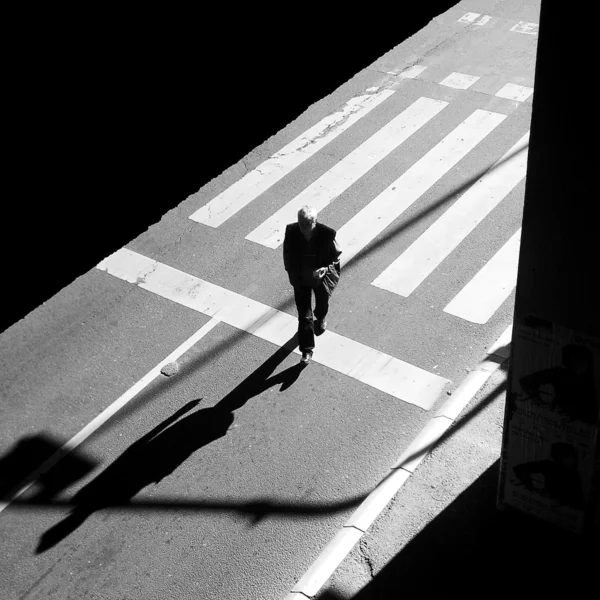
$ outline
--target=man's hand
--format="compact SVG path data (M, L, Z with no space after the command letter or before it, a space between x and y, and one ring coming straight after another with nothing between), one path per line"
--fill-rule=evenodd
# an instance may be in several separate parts
M324 277L327 272L327 267L321 267L321 268L313 270L313 277L316 279L320 279Z

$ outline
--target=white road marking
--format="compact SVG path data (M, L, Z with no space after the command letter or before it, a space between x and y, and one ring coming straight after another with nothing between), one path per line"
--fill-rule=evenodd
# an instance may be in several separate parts
M126 249L121 249L100 263L97 268L146 290L219 320L282 347L297 331L297 319L288 314ZM428 410L436 401L448 380L355 341L327 330L319 339L313 358L314 362L319 363L406 402ZM294 352L299 355L297 347Z
M505 115L477 109L440 142L430 150L401 176L351 219L338 231L337 238L342 249L341 264L346 264L359 252L453 167L471 150L506 118Z
M387 73L397 76L397 77L404 78L412 79L417 77L427 69L427 66L414 65L400 72L392 71Z
M467 89L479 79L480 77L457 72L453 72L442 80L439 84L449 87L457 89Z
M520 228L453 299L443 310L448 313L474 323L485 324L511 293L516 284L521 230Z
M459 18L457 22L468 23L473 23L477 18L481 16L480 13L475 13L469 12L460 18Z
M490 21L492 17L489 15L484 15L479 20L474 23L474 25L478 26L482 26L486 24Z
M355 149L245 237L246 239L270 248L276 248L283 243L286 225L297 220L297 211L305 204L311 204L319 211L325 207L429 121L448 105L448 102L421 97Z
M491 345L487 351L487 355L496 355L504 359L508 359L510 352L507 347L511 344L512 338L512 333L513 327L512 322L503 332L499 338Z
M518 85L513 83L508 83L501 88L498 92L496 92L495 96L508 99L522 102L528 99L532 95L534 91L532 87Z
M312 564L293 587L284 600L297 600L302 597L314 598L352 549L432 449L439 444L442 438L467 405L475 396L502 362L503 357L492 355L492 349L504 346L512 326L511 324L491 347L483 361L466 377L452 394L442 405L392 466L389 472L372 491L320 553Z
M197 222L213 227L219 226L292 171L392 95L395 91L385 89L371 94L354 97L347 102L342 109L326 117L307 130L253 170L245 175L205 205L193 213L189 218ZM370 88L370 92L375 92L376 88Z
M6 508L13 500L24 493L32 486L40 476L87 439L93 433L129 402L160 374L162 367L176 360L214 328L220 322L214 318L209 321L171 353L96 417L85 427L67 442L32 473L27 477L28 483L15 493L11 499L0 503L0 512Z
M533 35L537 35L539 28L539 24L537 23L527 22L521 21L509 29L510 31L528 34Z
M386 269L373 281L372 285L405 297L409 296L467 236L511 191L526 176L529 136L529 131L506 153L437 220Z

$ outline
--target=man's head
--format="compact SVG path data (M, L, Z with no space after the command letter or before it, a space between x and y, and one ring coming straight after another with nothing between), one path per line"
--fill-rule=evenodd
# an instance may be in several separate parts
M314 229L316 225L317 219L317 212L315 208L308 205L304 205L298 212L298 222L300 229L302 233L305 237L309 237Z

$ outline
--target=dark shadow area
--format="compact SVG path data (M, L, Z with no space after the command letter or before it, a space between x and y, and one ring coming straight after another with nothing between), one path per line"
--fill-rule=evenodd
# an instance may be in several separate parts
M0 500L4 501L9 499L22 488L35 481L34 489L28 493L28 499L35 502L48 502L57 496L60 492L88 474L97 466L97 462L85 456L81 452L73 451L60 456L63 443L47 434L38 434L24 437L15 444L0 460ZM52 462L56 462L55 466L48 465L48 469L39 474L40 466Z
M384 16L378 11L340 14L338 5L288 13L239 4L234 8L212 4L209 12L200 4L183 8L140 11L121 6L117 12L81 7L78 13L80 26L72 27L71 14L58 7L48 7L14 17L9 35L16 38L5 75L7 111L9 168L5 169L15 189L3 205L4 220L12 225L2 238L2 253L14 258L5 262L5 276L21 293L6 296L0 319L0 332L23 317L103 259L145 231L171 209L233 165L311 106L457 3L450 0L386 7ZM43 253L45 268L30 274L21 261L24 246L36 255Z
M355 596L353 600L377 600L403 598L412 592L420 592L428 598L442 597L457 598L543 598L592 597L597 594L597 577L600 555L597 539L579 537L540 521L512 512L501 512L496 507L499 460L439 515L435 518ZM318 599L350 600L331 594Z
M337 592L333 590L326 590L326 591L314 597L320 600L348 600L346 596L344 596Z
M407 456L404 462L397 467L402 467L402 464L408 464L418 456L429 452L454 435L457 429L463 426L471 420L481 412L499 396L506 392L507 386L506 382L503 382L486 396L473 408L455 421L437 441L424 447L417 453Z
M197 450L226 435L234 420L233 412L243 406L251 398L276 385L281 385L280 391L285 390L296 381L302 369L300 362L276 375L270 376L296 346L296 335L253 373L242 382L216 405L187 414L199 405L201 399L191 401L134 443L99 475L75 494L68 504L73 507L71 513L62 521L43 534L36 551L40 553L55 545L72 532L94 512L110 507L118 507L128 505L132 498L148 485L159 482L172 473ZM264 501L247 505L248 512L253 515L255 522L268 515L269 506L276 504ZM51 479L51 471L46 476Z
M265 499L244 503L194 501L190 502L175 502L168 500L155 500L151 503L132 503L131 499L146 486L160 481L170 474L197 450L226 434L234 419L233 412L243 406L248 400L275 385L281 384L280 391L288 388L298 377L303 367L299 363L274 376L269 377L296 345L295 335L267 361L212 408L202 409L182 418L188 412L197 406L201 400L192 401L133 444L103 472L81 490L69 502L53 502L53 506L73 506L69 515L43 535L36 551L40 553L55 545L72 532L94 512L102 509L129 506L136 511L146 508L157 510L181 509L211 511L229 511L242 512L251 516L253 524L272 513L294 516L339 511L358 506L365 496L354 498L332 505L283 505L276 501ZM419 454L429 451L453 435L454 431L467 423L505 390L504 383L491 392L454 424L437 442L426 447ZM44 503L16 500L17 505L39 506ZM411 461L416 455L411 455L406 460Z
M295 335L267 361L226 396L214 407L198 411L176 423L178 419L198 405L200 400L193 400L136 442L103 472L70 500L54 500L42 495L15 498L10 501L18 508L73 508L72 513L63 521L46 533L38 549L39 553L54 545L70 533L93 512L107 508L129 508L133 510L172 511L234 512L248 515L254 524L270 514L286 515L292 517L339 512L358 506L364 499L364 495L329 504L300 503L286 504L270 497L237 502L214 500L200 500L184 501L157 497L150 502L131 500L139 491L151 483L157 483L172 472L199 448L226 434L233 421L233 411L243 406L248 400L275 385L281 384L280 392L291 386L305 367L299 363L274 376L268 377L297 345ZM407 457L406 463L439 445L480 412L506 389L506 384L502 383L465 414L434 443ZM54 490L59 488L52 469L45 474L45 479ZM505 371L508 367L508 361L504 361L500 368Z

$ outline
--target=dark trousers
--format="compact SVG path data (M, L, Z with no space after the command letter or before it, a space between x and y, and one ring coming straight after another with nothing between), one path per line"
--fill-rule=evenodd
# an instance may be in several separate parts
M298 332L299 348L301 352L313 350L315 346L313 313L312 306L312 294L314 291L315 301L314 317L318 320L323 320L328 312L329 304L329 294L322 282L316 288L304 287L294 287L294 294L298 315Z

